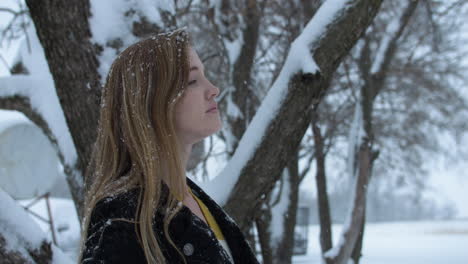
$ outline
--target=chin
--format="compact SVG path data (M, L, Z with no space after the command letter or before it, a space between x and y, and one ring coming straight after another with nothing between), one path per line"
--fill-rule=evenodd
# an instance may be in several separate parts
M215 133L221 130L223 126L222 122L220 121L218 126L215 132L212 133Z
M218 127L210 131L206 137L208 137L220 131L221 130L221 126L218 126Z

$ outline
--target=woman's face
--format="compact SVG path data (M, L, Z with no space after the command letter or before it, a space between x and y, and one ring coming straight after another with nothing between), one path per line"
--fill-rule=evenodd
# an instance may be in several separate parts
M210 82L204 75L204 67L194 48L190 48L189 54L190 66L190 70L188 84L183 94L175 106L175 123L177 135L183 144L193 144L220 130L222 125L216 103L214 99L219 93L219 89ZM215 106L215 110L207 111Z

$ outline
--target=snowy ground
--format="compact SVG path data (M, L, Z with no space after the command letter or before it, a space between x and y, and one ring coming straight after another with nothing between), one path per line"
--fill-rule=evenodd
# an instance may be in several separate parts
M405 222L383 223L370 223L366 225L363 252L362 264L444 264L448 263L453 264L468 264L468 219L463 220L443 221ZM309 239L308 254L305 256L295 256L292 262L296 264L303 263L320 263L320 248L318 240L318 235L319 231L318 226L310 226L309 233ZM337 241L341 226L333 225L334 242Z
M463 220L411 222L377 223L369 223L366 227L363 252L362 264L443 264L447 263L454 264L468 264L468 219ZM79 240L79 228L72 202L66 199L52 199L51 203L54 222L58 235L58 244L73 260L76 256L76 246ZM309 227L309 239L307 255L293 257L293 264L306 263L311 264L320 263L320 249L318 239L318 226L314 225ZM46 203L42 201L32 207L33 211L47 218ZM333 225L334 242L336 242L341 229L341 225ZM50 234L48 225L35 218L43 230ZM20 201L24 206L29 201Z

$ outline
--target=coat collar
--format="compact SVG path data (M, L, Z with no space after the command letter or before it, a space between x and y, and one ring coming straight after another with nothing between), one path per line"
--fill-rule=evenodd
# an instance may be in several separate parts
M235 263L250 264L257 264L259 263L240 229L232 218L204 191L194 182L187 177L186 180L187 184L192 191L205 205L213 216L222 231L228 245ZM169 228L171 233L177 241L175 241L181 249L187 241L192 240L196 238L199 247L209 247L208 244L212 243L210 237L215 238L214 234L208 226L186 206L182 205L182 208L172 220ZM160 203L166 203L169 193L169 189L167 185L163 183ZM156 225L161 224L164 213L159 210L156 214ZM222 246L216 239L215 243L220 251L224 251L223 254L227 254ZM203 229L208 229L212 234L207 236L207 232L201 232ZM138 187L134 192L135 195L140 191ZM130 199L124 199L128 201Z
M192 180L187 177L187 185L191 188L193 193L205 204L210 211L222 231L227 243L229 246L233 257L236 263L258 263L258 262L251 248L245 238L243 234L235 222L213 199L196 184Z

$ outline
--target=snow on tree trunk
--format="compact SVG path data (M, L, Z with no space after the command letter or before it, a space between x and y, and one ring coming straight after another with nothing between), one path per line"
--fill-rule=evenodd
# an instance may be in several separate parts
M327 264L346 264L350 257L360 232L360 227L364 220L364 214L366 203L366 195L368 179L370 171L370 159L371 145L370 147L366 138L360 148L358 157L359 161L359 169L358 174L353 186L353 193L351 201L352 205L350 206L351 210L344 224L342 233L337 244L323 255L324 259Z
M266 197L258 217L255 218L263 261L264 264L279 263L291 263L294 246L296 219L298 206L299 192L299 186L300 180L298 168L298 159L297 156L289 161L287 168L283 169L280 181L277 182L275 187L270 194Z
M359 147L361 143L360 141L363 137L364 133L362 122L362 108L360 102L356 102L354 112L353 121L350 128L348 139L348 144L347 165L346 170L348 175L354 179L356 178L357 171L356 171L358 167L356 163L357 161L356 156L358 152Z
M298 158L295 154L292 159L288 162L288 166L283 171L283 186L278 205L280 210L284 211L282 215L278 215L278 212L272 213L274 217L279 219L271 222L271 228L275 230L275 225L282 224L281 233L275 234L276 240L273 236L272 246L274 254L273 257L273 263L284 264L291 263L294 249L295 231L297 213L299 196L299 183ZM286 208L280 208L286 205ZM275 207L273 207L273 211L275 211Z
M272 206L271 213L270 231L271 235L271 247L274 252L278 250L284 233L285 228L284 227L290 202L290 194L291 188L289 172L288 168L284 168L281 177L281 188L277 188L276 192L273 192L271 199L273 200L278 199L277 203Z

